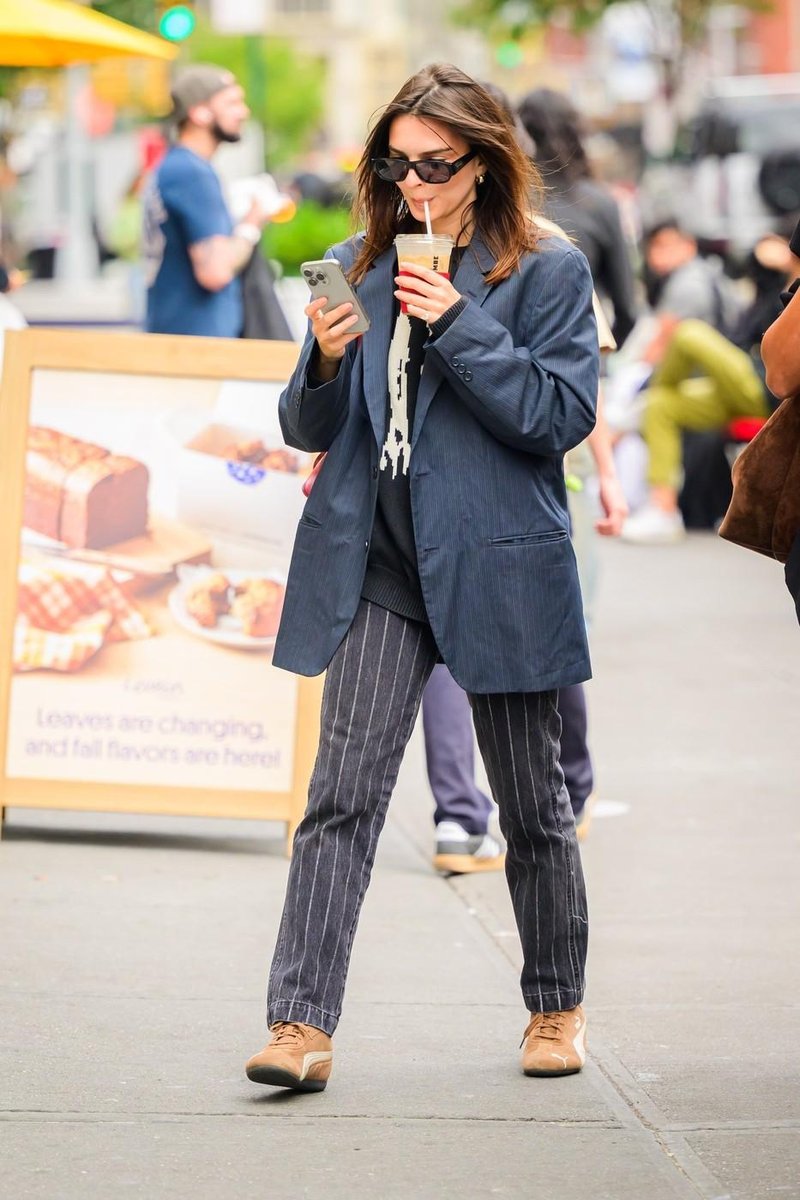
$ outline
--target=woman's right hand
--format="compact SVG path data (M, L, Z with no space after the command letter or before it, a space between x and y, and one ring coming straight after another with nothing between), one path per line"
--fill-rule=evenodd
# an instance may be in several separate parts
M336 363L338 370L338 361L343 358L346 346L361 335L349 333L350 327L358 321L358 315L352 311L352 305L349 301L332 309L327 313L321 312L327 300L324 296L311 302L304 311L311 321L312 330L317 342L322 362Z

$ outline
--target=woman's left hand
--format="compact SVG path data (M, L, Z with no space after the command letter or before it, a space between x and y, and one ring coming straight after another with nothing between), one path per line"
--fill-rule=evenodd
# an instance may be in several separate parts
M418 264L403 261L398 264L400 274L394 278L398 288L394 293L397 299L406 304L410 315L422 319L430 327L461 298L448 278ZM414 276L412 290L408 276Z
M628 513L628 507L622 487L616 473L612 473L599 476L599 499L605 515L596 521L595 526L598 533L604 536L619 536Z

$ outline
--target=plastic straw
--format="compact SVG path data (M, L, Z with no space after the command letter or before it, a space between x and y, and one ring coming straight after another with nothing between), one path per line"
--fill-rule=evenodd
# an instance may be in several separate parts
M424 207L425 221L427 230L427 234L430 238L433 236L430 216L429 205L428 200L423 201Z

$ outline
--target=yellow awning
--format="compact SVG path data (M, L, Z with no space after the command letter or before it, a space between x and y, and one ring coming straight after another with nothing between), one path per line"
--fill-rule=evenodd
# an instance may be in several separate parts
M58 67L81 63L88 63L115 56L124 57L155 58L169 60L176 56L177 48L169 42L67 0L0 0L0 66Z

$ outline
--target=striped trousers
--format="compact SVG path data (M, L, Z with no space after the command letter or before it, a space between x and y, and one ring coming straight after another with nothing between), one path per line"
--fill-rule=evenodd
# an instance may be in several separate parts
M310 785L308 807L295 835L284 907L269 980L268 1021L306 1022L332 1035L339 1019L354 933L371 873L378 840L404 751L414 726L425 685L438 657L430 629L362 600L352 626L329 666L324 687L320 745ZM478 742L507 843L506 874L524 955L521 983L524 1002L531 1012L570 1009L582 1001L587 934L586 896L573 818L559 763L560 724L556 691L470 696Z

